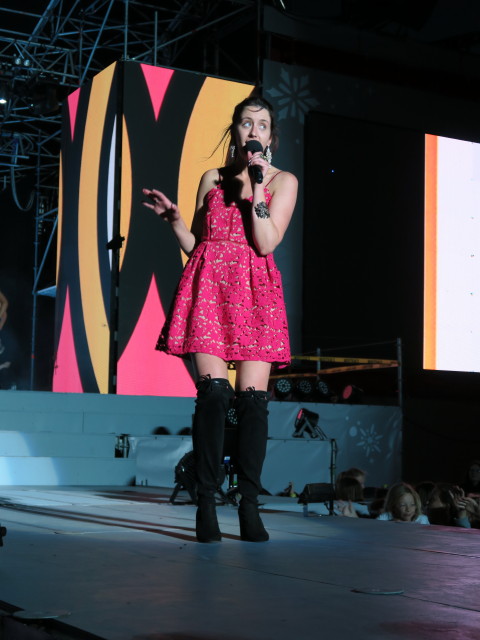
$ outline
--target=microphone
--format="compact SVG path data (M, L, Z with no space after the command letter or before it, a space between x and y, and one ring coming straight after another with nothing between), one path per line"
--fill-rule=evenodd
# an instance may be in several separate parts
M256 183L261 184L263 181L263 176L262 171L260 167L256 165L250 165L248 168L250 176L253 178ZM261 152L263 153L263 149L261 143L256 140L248 140L245 146L246 150L252 153Z

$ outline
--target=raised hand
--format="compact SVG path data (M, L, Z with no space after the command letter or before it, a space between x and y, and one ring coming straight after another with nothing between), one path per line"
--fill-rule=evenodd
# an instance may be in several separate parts
M465 497L463 489L457 488L455 492L450 491L449 493L453 501L454 506L457 510L457 514L459 518L463 518L467 517L467 503L468 499Z
M263 177L265 177L270 167L270 165L266 160L262 152L261 151L253 153L249 151L247 153L248 162L248 166L258 166L262 172Z
M149 200L141 202L144 206L152 210L164 220L171 223L179 219L180 215L177 205L172 202L165 194L155 189L149 189L145 188L141 190Z
M334 503L338 511L339 515L350 517L358 518L358 515L353 506L351 501L345 501L339 500Z

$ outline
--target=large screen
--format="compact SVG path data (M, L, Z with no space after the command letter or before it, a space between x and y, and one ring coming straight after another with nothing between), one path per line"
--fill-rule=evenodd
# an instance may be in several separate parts
M437 390L439 384L450 393L465 392L480 370L480 144L445 136L450 132L422 130L311 111L306 119L305 161L303 351L313 353L320 347L324 355L342 355L346 352L357 356L386 357L381 343L401 338L404 374L412 393Z
M480 144L446 137L427 135L425 139L425 279L424 302L424 369L466 372L480 372Z

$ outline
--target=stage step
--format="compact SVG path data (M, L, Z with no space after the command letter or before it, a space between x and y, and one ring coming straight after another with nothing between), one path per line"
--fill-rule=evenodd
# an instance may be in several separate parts
M136 462L134 458L115 458L113 456L108 458L64 457L21 457L13 456L0 458L0 485L9 486L29 485L40 486L52 486L69 485L73 486L110 485L131 485L135 484Z
M51 431L35 432L2 431L0 433L0 457L21 457L25 456L32 457L77 457L82 458L86 457L93 458L99 457L103 458L114 457L117 438L115 434L60 433Z
M46 392L0 390L0 431L77 433L82 434L128 434L140 436L157 433L160 427L167 428L170 433L175 434L186 427L191 427L194 408L194 398L176 398L145 396L123 396L111 394L69 394Z

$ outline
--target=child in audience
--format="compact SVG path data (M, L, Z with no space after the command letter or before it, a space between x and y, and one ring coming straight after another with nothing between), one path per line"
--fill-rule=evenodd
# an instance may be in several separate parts
M337 478L337 485L339 480L346 477L350 477L356 479L359 483L363 490L365 488L366 472L358 468L352 467L348 469L341 472L340 473Z
M336 492L335 513L338 515L344 515L350 517L356 517L358 516L369 517L369 510L367 505L363 503L363 490L362 486L358 480L351 476L339 476L336 485Z
M383 511L377 518L377 520L386 520L400 522L409 522L421 524L429 524L428 517L422 513L422 509L420 497L412 486L403 482L391 486L386 496Z

